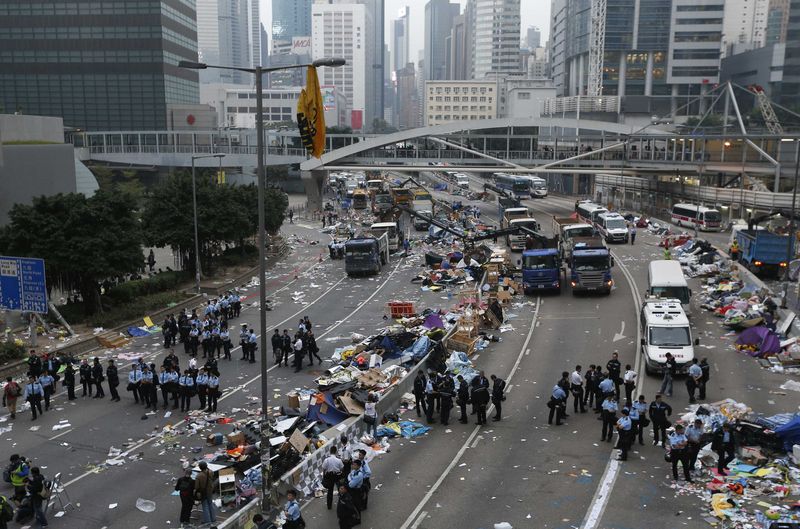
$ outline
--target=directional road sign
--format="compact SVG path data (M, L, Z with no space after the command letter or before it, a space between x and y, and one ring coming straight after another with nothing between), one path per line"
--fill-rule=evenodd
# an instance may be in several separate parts
M48 307L47 292L45 278L45 265L43 259L0 256L0 308L9 310L42 313L47 313Z

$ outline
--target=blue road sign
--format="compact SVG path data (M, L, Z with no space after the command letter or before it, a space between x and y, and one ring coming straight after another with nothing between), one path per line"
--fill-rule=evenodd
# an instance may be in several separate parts
M0 256L0 308L9 310L42 313L48 313L48 305L45 275L45 265L43 259Z

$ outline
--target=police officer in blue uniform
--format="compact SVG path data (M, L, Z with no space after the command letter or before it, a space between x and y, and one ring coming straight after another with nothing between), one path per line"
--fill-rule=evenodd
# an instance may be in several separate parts
M668 436L669 445L671 449L670 454L674 481L678 481L678 472L677 467L679 462L682 463L685 480L692 484L689 465L689 460L687 452L688 440L684 432L683 424L675 424L675 431Z
M602 432L601 441L611 442L613 431L616 420L616 414L618 410L618 406L614 396L613 389L610 394L608 394L602 404Z
M622 416L617 420L616 427L619 436L618 447L621 451L618 460L622 461L626 461L631 441L632 429L632 422L629 416L629 408L623 408L621 412Z

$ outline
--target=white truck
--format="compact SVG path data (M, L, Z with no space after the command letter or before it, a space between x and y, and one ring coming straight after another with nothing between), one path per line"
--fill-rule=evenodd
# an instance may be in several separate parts
M552 227L553 233L558 239L559 250L561 258L566 261L570 259L575 238L583 238L592 237L595 233L594 227L589 224L585 223L581 220L570 217L554 217Z
M521 251L526 249L526 243L528 235L523 231L521 231L517 234L507 235L507 243L512 251L518 250ZM539 223L532 217L522 217L509 220L509 227L523 227L533 231L539 232Z
M677 362L678 372L686 372L695 355L693 347L699 345L699 339L692 339L692 333L689 321L681 306L680 300L675 299L648 298L644 301L641 311L641 353L644 357L645 371L648 375L658 374L664 372L667 353L671 353Z

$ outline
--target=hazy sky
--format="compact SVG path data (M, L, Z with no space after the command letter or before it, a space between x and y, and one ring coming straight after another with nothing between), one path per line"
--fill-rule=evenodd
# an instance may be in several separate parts
M400 8L410 6L411 41L410 46L410 59L416 63L419 51L424 47L424 7L428 0L385 0L385 34L387 43L391 47L389 40L390 36L389 25L391 20L395 19ZM529 26L538 26L542 32L542 45L546 41L549 34L550 14L550 0L521 0L521 29L523 39ZM261 17L268 33L271 33L271 0L261 0ZM450 0L462 4L462 11L467 0Z

